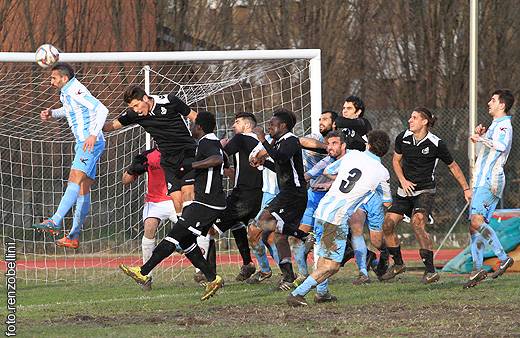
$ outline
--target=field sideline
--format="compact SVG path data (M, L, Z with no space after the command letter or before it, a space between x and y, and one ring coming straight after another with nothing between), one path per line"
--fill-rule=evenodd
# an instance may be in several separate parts
M338 303L317 305L312 302L313 292L306 297L311 305L307 308L292 309L285 304L286 292L274 292L273 288L278 277L274 277L265 284L252 286L234 282L228 277L225 287L213 298L204 303L199 301L202 289L190 281L176 282L159 279L151 292L144 293L136 284L123 274L112 276L98 282L46 285L19 285L17 293L17 335L23 337L95 337L99 336L120 337L267 337L276 336L293 337L314 336L327 337L351 335L360 336L497 336L520 336L518 321L520 310L520 289L518 285L518 275L507 274L496 280L488 280L471 290L462 290L462 283L466 276L454 276L443 274L440 282L434 285L424 286L419 283L421 272L407 272L398 281L387 283L374 282L370 285L354 287L350 284L356 274L351 263L331 283L331 290L339 299ZM2 317L6 315L5 297L1 298ZM232 269L223 273L229 277Z

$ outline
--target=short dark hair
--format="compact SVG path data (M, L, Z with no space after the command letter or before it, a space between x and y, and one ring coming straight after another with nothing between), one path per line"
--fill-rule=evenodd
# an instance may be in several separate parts
M327 113L331 115L331 118L333 122L335 121L338 116L338 113L336 111L330 110L326 110L321 113L323 116L323 114L327 114Z
M359 117L363 117L365 109L365 105L362 99L356 96L352 96L354 95L347 97L345 100L345 102L352 102L356 110L361 110L361 112L359 115Z
M383 157L388 151L390 146L390 139L388 135L385 131L381 130L372 130L367 134L368 139L368 143L370 146L370 151L374 154L379 157Z
M437 120L437 117L428 109L424 107L417 107L412 111L415 111L421 114L423 117L424 118L428 120L428 122L427 126L430 128L432 128Z
M126 89L123 96L123 99L125 103L130 104L134 99L139 100L143 100L143 97L148 94L146 94L145 90L141 87L137 85L132 85Z
M197 114L197 116L195 120L195 124L201 127L203 131L207 134L214 132L216 125L216 119L214 114L208 111L202 111Z
M235 115L235 119L242 118L249 120L252 124L254 128L255 127L257 123L256 117L255 117L253 113L247 112L240 112L236 114Z
M505 103L505 107L504 112L508 113L512 107L515 101L514 97L510 89L499 89L495 91L494 91L492 95L498 95L500 104L501 103Z
M282 108L273 112L273 117L275 117L279 118L282 122L286 124L288 131L292 131L293 128L296 123L296 115L291 111L287 109Z
M347 143L346 142L345 136L343 132L337 131L331 131L325 136L325 140L329 140L328 139L333 137L337 137L340 139L340 143L343 144Z
M69 80L75 77L75 72L73 68L70 64L62 62L59 62L52 66L51 71L57 71L63 76L67 76Z

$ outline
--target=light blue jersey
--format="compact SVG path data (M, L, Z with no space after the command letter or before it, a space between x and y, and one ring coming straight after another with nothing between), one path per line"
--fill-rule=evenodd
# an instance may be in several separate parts
M330 189L320 202L314 216L318 219L334 224L339 225L345 224L350 217L362 204L366 203L375 192L379 185L383 185L383 191L389 191L389 175L388 171L381 163L379 158L368 151L362 152L354 150L349 150L341 159L333 163L326 168L323 173L333 175L337 174L337 177Z
M311 170L322 160L326 157L326 155L310 150L302 149L302 158L304 167L304 171L307 172ZM309 187L314 190L315 185L318 184L323 183L328 180L326 177L318 175L314 175L309 182ZM320 142L324 143L325 139L321 133L313 133L305 136L305 137L317 140Z
M475 165L474 178L474 188L485 187L489 189L493 194L499 198L501 197L505 186L505 175L503 169L511 149L513 132L511 122L511 116L504 116L494 120L484 136L479 138L478 145L479 146L477 158Z
M69 125L71 128L77 143L83 142L91 135L97 136L97 141L104 141L102 130L104 124L109 110L96 98L90 93L86 87L79 82L76 78L72 78L61 88L60 99L63 105L61 108L52 110L52 118L59 118L66 117Z

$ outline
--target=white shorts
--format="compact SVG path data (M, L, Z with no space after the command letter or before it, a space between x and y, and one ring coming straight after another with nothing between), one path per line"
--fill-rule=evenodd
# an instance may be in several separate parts
M172 200L166 200L168 201L156 202L145 202L143 209L143 221L149 218L156 218L162 221L169 219L171 216L176 214L175 211L174 205Z

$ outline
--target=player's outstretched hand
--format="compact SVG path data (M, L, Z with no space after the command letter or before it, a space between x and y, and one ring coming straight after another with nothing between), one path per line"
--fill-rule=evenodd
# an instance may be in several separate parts
M93 152L92 151L96 142L97 137L93 135L90 135L85 141L83 147L83 151Z
M474 143L478 142L481 136L480 135L476 133L476 134L471 135L470 138L471 142Z
M46 122L51 120L52 118L52 116L50 108L48 108L40 112L40 117L42 121Z

